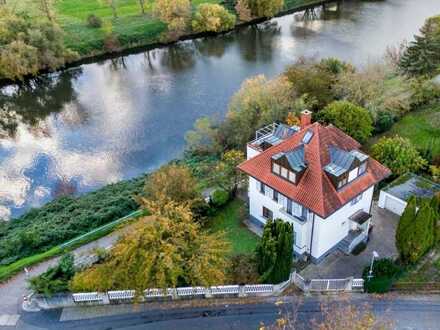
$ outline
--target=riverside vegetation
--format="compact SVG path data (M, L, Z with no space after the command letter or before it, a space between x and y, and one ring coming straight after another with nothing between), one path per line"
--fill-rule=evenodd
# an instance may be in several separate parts
M298 120L297 113L306 108L313 110L315 119L333 123L348 132L354 128L361 128L365 140L373 134L386 131L398 120L417 109L433 108L438 106L440 95L440 88L431 78L436 73L435 69L430 75L406 70L401 60L415 47L420 47L417 41L401 52L390 52L384 61L371 64L360 70L336 59L326 59L319 61L302 59L287 69L284 73L272 80L259 76L245 81L240 89L231 100L225 121L215 122L208 118L203 118L196 122L194 129L187 134L188 149L185 158L181 161L194 177L189 186L197 186L198 191L194 196L199 196L201 187L212 186L221 187L233 196L241 179L234 166L244 158L243 149L257 128L275 121L293 124ZM408 169L429 177L439 155L433 147L415 148L410 140L405 140L404 146L411 151L403 153L397 152L390 158L388 153L381 153L382 145L394 145L402 139L397 137L389 140L382 140L373 150L376 157L385 162L397 173L404 171L406 164L413 164L407 157L421 157L420 166ZM190 198L193 202L188 205L192 218L205 230L210 230L210 208L200 202L200 198ZM15 226L7 224L3 226L0 244L4 244L8 235L15 235L17 239L25 233L32 236L32 222L22 222L21 228L14 230ZM148 190L164 185L148 185L148 181L143 191L149 199L163 198L179 191L177 183L170 184L170 189L156 192ZM173 176L162 170L162 174L147 180L162 180L169 181ZM363 115L350 116L351 120L343 120L344 109ZM64 212L63 208L52 208L50 213L55 217L58 212ZM93 214L94 204L82 206ZM87 229L96 225L91 215ZM46 230L56 230L57 226L48 226ZM233 265L244 265L240 261L234 260ZM21 256L11 253L12 257L17 259ZM65 222L74 221L74 218L66 218ZM57 200L45 206L56 205ZM40 250L51 246L41 245ZM42 233L36 232L36 239ZM39 216L44 218L45 211ZM367 117L371 120L361 120ZM238 274L236 270L230 272Z
M41 70L53 70L78 59L118 51L132 47L171 42L187 35L206 32L214 33L230 30L238 23L263 17L270 18L283 9L291 9L304 4L313 2L314 0L263 0L258 1L244 0L147 0L57 0L7 0L0 3L0 78L14 80L23 79L27 76L35 75Z

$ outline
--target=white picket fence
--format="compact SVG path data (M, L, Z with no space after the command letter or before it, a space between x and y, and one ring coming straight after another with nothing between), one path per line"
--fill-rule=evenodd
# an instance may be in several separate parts
M363 291L364 283L364 279L345 278L347 279L317 279L305 280L302 276L295 272L291 276L291 281L300 289L305 292L338 292Z

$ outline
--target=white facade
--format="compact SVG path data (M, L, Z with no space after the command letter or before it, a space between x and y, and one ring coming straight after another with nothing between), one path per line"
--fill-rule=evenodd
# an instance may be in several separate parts
M293 224L294 232L294 250L297 255L310 254L314 260L320 260L329 252L336 248L339 243L349 234L350 230L354 230L359 226L348 218L360 210L369 213L371 205L374 187L370 187L358 197L356 203L349 202L337 211L325 219L307 210L305 219L290 215L286 211L287 198L278 193L278 201L274 201L273 196L273 189L265 185L264 194L260 191L261 183L250 176L249 181L249 210L251 217L255 220L260 222L263 227L267 220L263 214L263 206L273 213L273 219L281 219ZM369 222L364 225L365 231L364 235L368 235ZM312 226L313 228L313 238L312 249L310 249L312 238ZM303 212L297 212L298 215Z
M386 209L400 216L404 211L407 205L407 202L396 197L382 190L380 194L378 205L381 209L382 208Z

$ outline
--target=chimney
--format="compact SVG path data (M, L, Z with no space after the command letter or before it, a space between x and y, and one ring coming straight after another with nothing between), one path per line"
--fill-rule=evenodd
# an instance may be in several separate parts
M301 112L300 120L300 124L301 128L302 129L307 126L311 124L312 122L312 112L308 110L305 110Z

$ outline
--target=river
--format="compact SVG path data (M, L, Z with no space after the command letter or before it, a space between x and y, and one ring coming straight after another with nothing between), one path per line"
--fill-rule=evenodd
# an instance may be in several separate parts
M272 77L282 72L286 66L302 56L337 57L359 66L382 57L388 45L397 45L404 40L411 40L427 17L440 13L440 0L389 0L383 1L343 3L337 11L317 12L316 19L304 21L301 13L286 16L218 37L181 42L173 46L81 66L60 73L43 76L23 87L7 86L0 90L0 218L6 219L18 216L32 207L37 207L62 194L87 192L107 184L139 175L181 155L185 145L184 136L197 118L207 115L221 118L226 112L229 99L247 77L260 74Z

